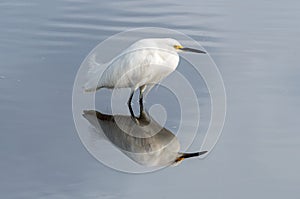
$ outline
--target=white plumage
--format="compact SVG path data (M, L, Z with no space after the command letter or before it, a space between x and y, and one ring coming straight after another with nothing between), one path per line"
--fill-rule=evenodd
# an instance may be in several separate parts
M89 69L88 74L88 81L85 86L85 91L89 92L97 90L101 88L107 88L111 89L116 88L131 88L131 95L128 102L130 105L134 91L140 88L140 98L142 102L142 95L148 85L152 85L157 83L174 71L178 65L179 61L179 57L178 52L183 51L189 51L201 53L205 53L204 51L187 48L183 48L179 42L174 39L168 38L154 38L150 39L143 39L134 43L111 61L102 66L96 64ZM102 71L98 67L106 67L106 69L101 76Z

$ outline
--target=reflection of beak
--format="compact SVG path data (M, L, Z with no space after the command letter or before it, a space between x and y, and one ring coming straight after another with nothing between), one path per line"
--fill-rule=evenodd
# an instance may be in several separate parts
M183 47L184 48L180 48L180 50L185 51L197 53L201 53L206 54L206 52L201 50L191 48Z
M175 161L176 163L179 162L180 162L185 159L193 157L196 157L204 154L208 152L206 151L201 151L203 152L189 153L182 153L182 155L178 157Z

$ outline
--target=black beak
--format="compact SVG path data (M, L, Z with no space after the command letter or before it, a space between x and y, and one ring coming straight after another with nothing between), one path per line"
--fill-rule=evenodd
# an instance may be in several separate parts
M186 48L180 48L180 50L191 52L197 53L201 53L206 54L206 52L201 50L190 48L184 47Z

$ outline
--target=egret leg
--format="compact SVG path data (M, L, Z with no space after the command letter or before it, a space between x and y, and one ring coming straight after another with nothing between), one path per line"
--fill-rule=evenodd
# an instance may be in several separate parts
M132 118L136 118L135 117L131 104L128 104L128 109L129 107L130 114Z
M134 92L134 90L132 90L129 98L127 103L129 107L130 105L131 107L131 102L133 98Z
M144 85L139 88L140 92L139 98L140 112L140 116L141 116L144 109L143 102L143 94L146 88L146 85Z
M132 90L129 98L128 102L127 102L130 113L133 120L136 121L136 119L132 108L131 103L134 93L134 90Z

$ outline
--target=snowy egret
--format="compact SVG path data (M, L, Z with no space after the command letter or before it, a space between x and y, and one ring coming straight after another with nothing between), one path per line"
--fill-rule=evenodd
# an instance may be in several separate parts
M138 164L150 167L161 166L178 165L182 160L193 157L199 156L206 153L206 151L191 153L185 153L179 152L180 148L179 142L175 135L172 132L158 124L153 118L148 116L143 110L139 118L137 118L139 122L134 121L131 116L119 115L111 115L103 114L96 111L90 110L84 112L83 116L98 130L102 129L107 139L123 153Z
M135 91L139 88L140 92L139 101L141 105L143 102L143 94L146 89L150 90L152 85L156 84L175 70L179 62L179 57L178 53L181 52L186 51L198 53L207 53L205 51L183 47L177 40L169 38L150 38L140 40L134 43L121 53L121 54L102 66L97 65L91 66L88 72L88 80L85 86L85 91L89 92L104 88L112 89L117 88L131 88L131 93L128 101L128 105L131 106L131 102ZM106 69L101 76L102 71L98 67L106 67Z

